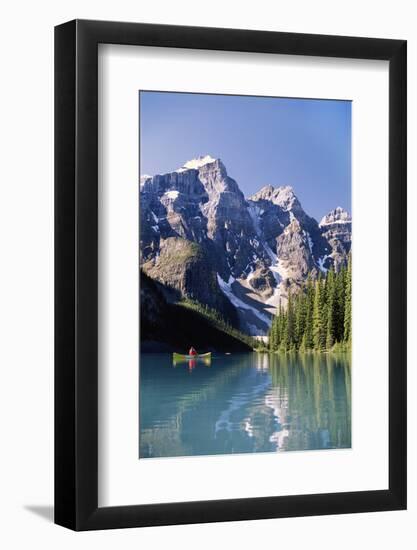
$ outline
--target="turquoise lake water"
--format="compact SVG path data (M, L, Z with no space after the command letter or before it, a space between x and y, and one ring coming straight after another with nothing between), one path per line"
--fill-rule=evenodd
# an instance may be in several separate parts
M351 444L351 375L350 356L343 354L294 354L285 356L276 354L245 353L229 355L214 354L210 363L199 361L187 361L174 365L170 354L142 354L140 366L139 458L208 455L243 453L296 451L317 449L349 448Z

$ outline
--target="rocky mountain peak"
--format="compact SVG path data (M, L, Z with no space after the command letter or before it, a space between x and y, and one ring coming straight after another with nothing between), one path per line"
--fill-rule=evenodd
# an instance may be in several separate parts
M265 200L270 202L276 205L281 207L283 210L288 211L301 206L291 186L280 186L276 188L271 185L267 185L262 187L259 191L250 197L250 200L255 201Z
M348 212L344 209L342 207L338 206L322 218L319 225L320 227L327 226L335 224L342 224L351 223L352 219Z
M270 200L272 196L275 189L272 185L267 185L263 187L257 192L248 198L250 199L249 200L255 201L262 200Z
M297 218L293 217L290 222L284 230L284 232L297 232L302 230L301 224Z
M332 264L336 267L347 262L351 244L351 218L345 210L339 207L329 212L320 225L304 211L292 187L267 185L246 200L235 179L229 176L222 161L208 154L186 161L181 168L167 174L143 175L140 179L140 262L143 272L163 286L181 296L191 298L219 311L224 317L230 319L236 315L242 328L252 334L263 334L267 331L272 315L279 303L285 304L290 288L299 288L309 273L325 272Z
M206 155L202 155L196 158L186 161L183 166L175 171L179 172L183 172L187 170L194 169L198 170L204 166L221 161L215 158L208 154Z
M291 186L282 186L275 189L272 198L272 202L280 206L285 210L292 210L296 206L301 206Z
M331 258L333 264L336 269L337 270L340 265L347 263L347 259L351 248L351 223L352 219L348 212L341 207L337 207L323 217L319 225L321 233L324 238L328 243L331 250L331 254L324 257L324 260ZM330 266L323 264L326 268Z

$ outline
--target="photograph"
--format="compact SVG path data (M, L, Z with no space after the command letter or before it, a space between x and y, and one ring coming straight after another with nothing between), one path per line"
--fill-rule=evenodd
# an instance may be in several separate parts
M148 91L139 91L139 181L140 351L139 458L147 458L351 448L351 311L352 307L351 194L351 102L342 100L242 96Z
M410 464L417 463L417 372L414 347L417 331L417 184L417 71L417 20L412 2L340 4L328 0L254 3L169 1L126 2L26 0L4 3L1 128L4 132L1 187L2 260L1 431L1 549L88 550L92 549L219 550L231 542L240 550L274 544L287 549L354 550L369 541L380 550L417 548L417 472Z

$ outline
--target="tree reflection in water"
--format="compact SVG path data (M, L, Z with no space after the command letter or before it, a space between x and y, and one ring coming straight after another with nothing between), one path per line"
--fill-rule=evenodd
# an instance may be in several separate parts
M209 368L197 362L190 371L188 362L172 368L171 357L167 355L142 355L141 360L140 385L140 457L187 456L237 453L291 451L314 449L347 448L351 446L351 384L350 357L344 354L290 354L286 355L249 353L214 357Z

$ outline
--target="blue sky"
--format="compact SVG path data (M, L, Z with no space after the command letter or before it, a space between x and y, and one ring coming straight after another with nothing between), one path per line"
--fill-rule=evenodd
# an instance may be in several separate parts
M170 172L180 167L188 160L206 154L222 159L227 169L228 175L237 181L245 196L249 196L268 183L274 186L291 185L307 213L318 220L330 210L339 205L351 212L351 102L344 101L278 98L141 91L140 99L140 173L153 175Z

